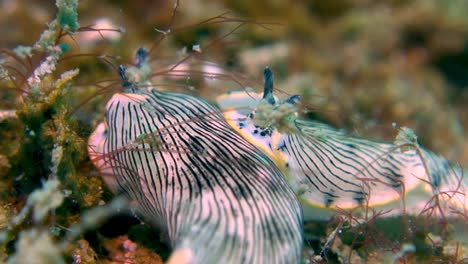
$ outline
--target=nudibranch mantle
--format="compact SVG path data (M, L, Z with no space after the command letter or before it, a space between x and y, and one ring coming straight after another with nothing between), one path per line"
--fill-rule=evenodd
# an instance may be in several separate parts
M174 253L172 261L191 263L299 263L303 244L301 206L293 191L289 187L281 171L269 157L230 128L219 110L202 99L178 93L162 92L154 90L114 94L106 107L106 121L97 128L90 138L89 150L91 158L101 171L107 184L115 192L124 194L133 201L144 218L163 229L167 234Z
M362 205L367 205L380 209L393 209L393 213L401 212L403 199L405 199L406 212L420 212L432 196L445 191L453 197L449 201L451 205L460 210L466 210L468 199L466 194L467 176L461 167L430 151L420 148L420 155L416 149L401 150L393 143L376 141L347 135L345 132L319 122L295 118L289 121L296 128L289 131L281 131L274 126L260 127L254 118L259 112L258 106L268 100L276 109L283 104L290 104L292 96L283 102L279 101L273 94L273 81L271 72L267 67L264 72L265 78L264 94L244 91L231 92L217 98L218 105L223 109L226 120L240 135L263 150L275 161L287 167L286 175L289 183L305 206L306 218L326 218L334 213L324 210L337 206L343 209L352 208ZM428 176L424 164L429 170Z

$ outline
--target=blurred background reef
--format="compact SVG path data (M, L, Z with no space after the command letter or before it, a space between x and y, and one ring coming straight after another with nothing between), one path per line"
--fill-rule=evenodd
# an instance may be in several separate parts
M207 63L191 63L189 69L240 76L240 82L195 76L172 77L163 76L157 81L180 84L161 88L195 94L211 100L226 91L243 89L245 85L260 93L263 68L268 64L275 74L276 87L287 94L302 94L301 115L320 120L363 137L393 141L396 131L393 126L407 126L414 130L423 146L443 155L455 162L468 166L468 24L468 0L398 0L376 1L371 0L301 1L272 0L268 1L228 0L221 1L199 0L181 1L173 20L174 2L157 0L113 1L97 1L83 0L78 3L79 26L118 30L114 31L75 33L63 40L67 47L63 59L58 63L57 80L63 71L78 68L80 72L64 90L41 108L36 109L21 100L22 91L4 82L0 82L0 110L18 110L19 118L4 118L6 112L0 113L0 229L8 227L10 219L21 211L30 193L49 177L54 151L59 143L64 152L56 172L66 193L63 203L41 226L53 229L56 241L66 235L68 227L79 222L85 210L108 203L112 198L86 154L87 138L104 116L104 107L108 98L119 89L117 72L112 67L121 64L132 65L134 52L141 46L148 48L155 47L150 54L150 64L155 72L164 69L180 60L188 52L197 52L198 62L214 62L217 66ZM136 218L118 215L103 224L101 228L85 232L83 237L65 250L67 263L109 263L117 259L129 259L136 263L153 263L167 257L167 246L151 243L160 240L157 233ZM11 51L19 45L32 46L55 17L57 10L54 1L0 0L0 47ZM427 241L428 230L423 228L423 235L412 242L422 255L407 260L439 258L448 261L450 240L442 246L437 255ZM9 231L7 243L0 247L0 262L14 252L19 233L31 224L30 219ZM240 23L236 21L196 25L201 21L226 13L224 17L239 18L251 21L232 34L228 33ZM329 232L318 233L308 232L309 246L306 250L318 250ZM357 251L352 263L379 257L360 250L363 243L346 249ZM342 255L336 247L328 261L344 261ZM117 81L106 89L96 85L105 80ZM154 46L169 26L172 30L166 39ZM318 229L331 223L311 223L305 226ZM32 131L38 136L30 141L26 135ZM319 253L311 251L309 262ZM266 29L253 22L265 23ZM386 244L384 252L393 251ZM87 56L70 56L77 54L91 54ZM403 248L402 243L393 247Z

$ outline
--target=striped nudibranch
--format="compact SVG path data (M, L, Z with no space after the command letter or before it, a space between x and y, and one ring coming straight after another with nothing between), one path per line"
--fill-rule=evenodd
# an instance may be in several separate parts
M228 125L219 109L201 98L173 92L161 92L154 89L139 89L126 80L125 68L121 67L121 74L127 92L114 94L106 106L105 123L100 124L90 138L89 151L92 160L100 170L106 183L114 192L125 194L135 205L139 213L148 221L165 231L173 251L169 263L299 263L303 244L303 223L301 205L279 168L265 153L241 137Z
M281 102L273 96L273 78L271 70L267 67L264 72L264 95L242 91L231 93L218 97L218 103L225 112L225 119L242 136L262 149L274 159L286 163L289 172L287 176L290 184L303 202L308 205L304 208L307 219L310 215L307 211L312 209L313 218L327 217L334 212L325 209L337 206L341 208L352 208L363 204L376 207L392 209L397 203L401 204L402 193L406 195L405 201L408 211L420 212L422 208L433 195L445 192L452 197L448 203L460 210L466 210L467 198L465 194L468 181L461 167L430 151L420 148L421 157L415 149L403 151L393 143L380 142L347 135L343 132L322 123L298 118L296 105L301 98L297 95L292 96ZM429 173L427 177L425 164Z

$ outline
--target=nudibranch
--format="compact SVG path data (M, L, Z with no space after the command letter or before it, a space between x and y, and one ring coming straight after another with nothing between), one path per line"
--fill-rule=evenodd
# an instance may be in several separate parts
M163 92L153 89L139 88L126 79L125 68L121 67L121 76L124 81L125 92L114 94L106 106L105 122L99 125L89 140L89 151L92 160L100 170L105 181L112 191L126 195L135 205L137 211L146 219L166 233L173 251L169 263L299 263L303 245L303 224L301 204L285 179L281 170L265 153L244 139L229 126L219 109L201 98L179 93Z
M327 218L334 212L326 209L336 207L344 209L364 205L391 209L405 197L406 211L420 212L422 208L432 196L445 192L452 209L466 210L467 200L466 194L467 178L462 168L448 161L443 157L425 149L401 149L394 143L380 142L347 135L346 133L319 122L301 119L297 113L297 105L301 97L295 94L282 102L273 95L273 75L268 66L264 72L264 95L244 91L234 92L218 97L218 103L225 113L225 119L242 136L263 150L273 159L286 164L288 171L287 176L290 184L305 205L304 210L307 218Z

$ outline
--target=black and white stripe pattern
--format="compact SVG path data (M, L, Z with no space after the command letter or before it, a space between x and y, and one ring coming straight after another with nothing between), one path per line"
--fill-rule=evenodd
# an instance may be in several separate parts
M300 204L285 180L282 173L269 157L233 131L224 120L219 110L203 100L192 96L151 90L137 93L125 93L115 94L106 106L106 124L97 129L91 138L91 157L104 174L104 179L115 192L125 193L137 206L144 218L165 229L178 260L183 253L183 261L190 263L299 263L302 247L302 214Z
M350 136L343 132L322 123L294 118L289 125L292 129L286 133L280 133L276 127L262 128L255 124L255 117L258 113L258 109L253 109L251 113L245 113L235 108L250 107L256 103L267 102L279 110L281 104L295 104L299 96L292 96L280 104L273 95L273 79L271 71L266 67L264 74L265 85L263 95L243 92L232 93L217 98L221 108L226 110L225 117L229 123L238 133L263 150L275 160L286 163L289 172L287 176L291 186L302 200L315 207L330 207L351 208L361 205L378 206L399 200L410 191L424 190L423 197L418 193L417 199L427 199L419 201L405 200L406 204L414 204L415 213L422 211L425 204L432 196L445 192L444 198L450 202L450 206L459 210L466 210L467 203L466 190L468 183L466 174L461 167L430 151L420 148L420 154L414 148L403 152L395 143L381 142ZM280 111L273 113L262 113L262 116L274 116L281 115ZM308 215L307 218L315 218Z
M351 207L362 204L375 205L384 204L402 197L403 191L407 192L423 184L429 193L435 194L441 191L456 191L459 185L464 191L464 181L462 168L431 152L420 147L422 158L415 149L403 151L394 144L369 140L350 136L340 131L317 122L300 120L295 121L299 133L283 135L278 143L278 150L286 157L293 180L304 190L303 197L314 204L322 204L326 206L336 205L342 207ZM428 177L423 163L427 165L429 172Z

